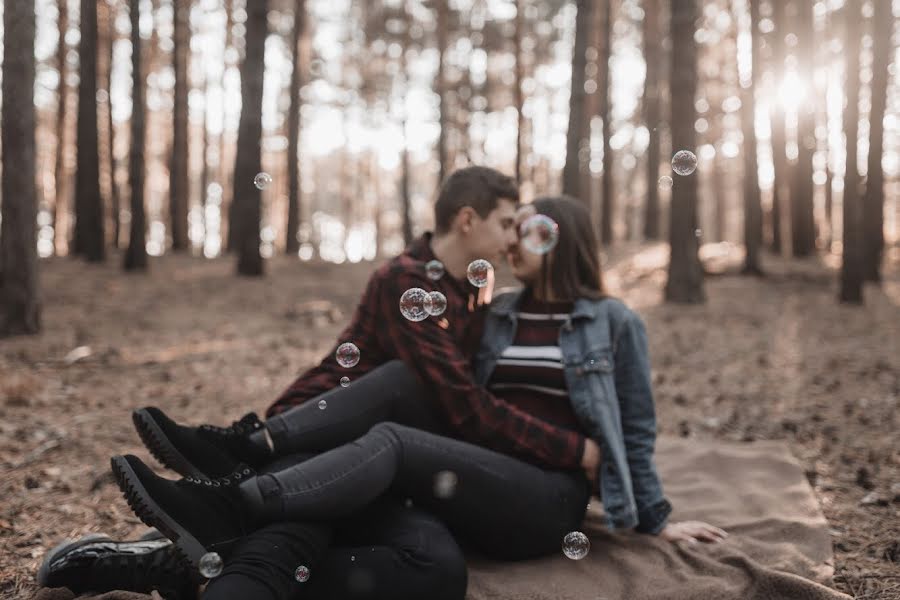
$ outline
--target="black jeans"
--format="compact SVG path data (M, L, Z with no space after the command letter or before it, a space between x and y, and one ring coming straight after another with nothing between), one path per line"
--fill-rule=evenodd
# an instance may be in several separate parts
M263 522L326 520L346 517L360 511L385 493L401 494L446 523L453 534L492 558L511 560L532 558L559 551L563 536L581 525L590 495L590 486L583 472L546 470L492 450L427 431L443 431L427 404L427 389L401 361L393 361L376 369L347 388L340 388L319 397L326 402L324 410L314 400L268 420L267 425L278 451L321 451L310 460L248 480L241 486ZM406 425L386 420L394 418L405 419Z

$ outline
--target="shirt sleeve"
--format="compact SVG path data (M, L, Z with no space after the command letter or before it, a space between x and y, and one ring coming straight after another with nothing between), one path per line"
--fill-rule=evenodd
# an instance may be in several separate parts
M433 388L438 407L448 419L452 428L462 439L529 459L546 467L565 470L580 468L585 440L581 434L554 425L539 419L498 398L476 383L470 362L449 329L441 326L438 320L432 317L416 322L405 320L399 310L399 299L403 292L414 287L430 289L434 284L413 273L400 273L384 281L379 291L380 335L385 337L384 344L389 347L426 382Z

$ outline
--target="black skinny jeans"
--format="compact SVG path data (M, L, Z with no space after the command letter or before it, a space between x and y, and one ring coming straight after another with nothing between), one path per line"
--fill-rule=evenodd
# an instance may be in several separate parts
M452 533L489 557L506 560L528 559L559 551L564 534L580 527L590 495L590 486L582 471L553 471L534 466L501 453L434 433L444 432L427 403L428 392L416 375L401 362L392 360L345 388L338 388L319 397L327 403L322 410L315 399L266 421L278 452L322 452L308 461L252 478L240 487L259 508L257 515L263 522L331 520L355 514L389 491L412 499L414 503L445 522Z

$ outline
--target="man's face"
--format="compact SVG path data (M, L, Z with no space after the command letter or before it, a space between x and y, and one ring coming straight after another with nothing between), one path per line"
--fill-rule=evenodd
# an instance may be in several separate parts
M486 218L475 217L472 222L472 229L467 237L469 241L469 255L473 260L479 258L485 259L493 264L497 264L506 257L508 253L517 243L516 215L516 205L512 200L500 198L496 208L488 214Z

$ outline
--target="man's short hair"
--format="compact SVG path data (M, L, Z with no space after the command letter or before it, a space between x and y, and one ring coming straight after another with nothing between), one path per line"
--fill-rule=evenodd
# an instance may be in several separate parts
M497 206L501 197L517 203L519 199L518 187L514 179L492 168L480 166L471 166L454 171L442 183L435 206L435 229L438 234L447 233L456 214L465 206L473 208L480 217L486 218Z

